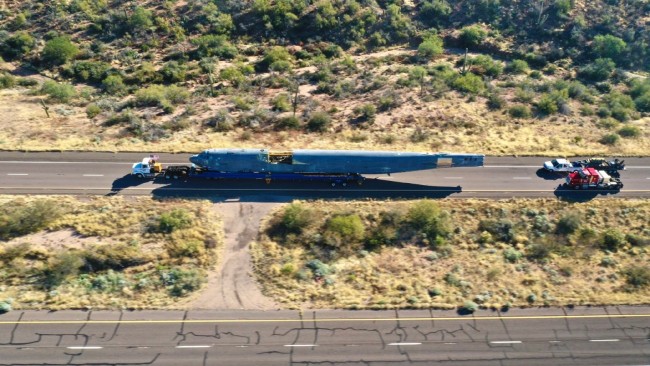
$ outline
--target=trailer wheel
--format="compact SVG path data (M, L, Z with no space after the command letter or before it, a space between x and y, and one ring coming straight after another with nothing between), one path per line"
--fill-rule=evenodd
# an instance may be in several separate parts
M165 174L164 177L167 181L168 180L172 178L171 177L169 174Z
M336 183L337 182L333 181L330 183L331 187L336 187Z
M347 181L346 183L345 181L341 183L341 186L346 187L347 185Z

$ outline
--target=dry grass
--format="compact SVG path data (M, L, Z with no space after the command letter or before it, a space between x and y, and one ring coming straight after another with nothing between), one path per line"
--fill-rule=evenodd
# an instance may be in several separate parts
M546 199L520 199L500 201L466 200L460 207L455 200L436 201L442 210L450 213L451 233L447 245L436 249L408 240L367 252L362 243L357 245L355 255L339 257L321 243L322 224L331 216L341 212L358 214L363 220L367 234L382 224L376 222L383 212L404 213L412 202L367 202L345 203L325 202L303 203L317 219L307 225L302 235L291 234L276 241L263 234L252 249L257 276L266 294L288 307L335 308L453 308L470 299L487 307L586 304L643 304L649 302L650 288L630 290L621 271L630 266L650 266L648 250L650 203L646 200L600 200L582 204L572 204ZM626 234L645 236L645 245L624 244L617 252L607 252L599 248L602 232L609 228L615 228ZM478 229L480 221L487 218L509 220L514 223L515 235L511 243L500 242ZM568 213L578 213L581 218L581 227L576 233L566 236L554 234L557 220ZM540 261L530 258L534 245L542 243L552 249L548 258ZM330 272L321 276L307 268L308 261L318 258L325 262ZM503 253L507 250L516 250L524 256L513 263L506 260ZM267 229L275 224L284 211L280 210L264 225Z
M0 276L2 280L0 299L14 298L14 309L115 308L161 308L182 306L205 280L206 272L216 264L223 239L220 221L207 201L186 201L178 200L162 201L144 198L99 197L84 199L57 195L56 202L65 212L49 225L44 231L0 242ZM83 265L79 271L72 271L53 287L47 283L56 264L66 253L81 258L81 262L70 262ZM185 212L189 223L169 233L155 231L160 216L175 209ZM38 200L47 200L47 197L29 197L1 196L0 206L16 206L27 205ZM169 276L184 276L187 287L174 289Z

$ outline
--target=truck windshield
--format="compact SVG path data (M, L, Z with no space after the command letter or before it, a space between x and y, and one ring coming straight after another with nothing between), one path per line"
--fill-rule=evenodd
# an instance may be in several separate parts
M560 163L556 160L554 160L556 159L552 160L552 163L554 167L560 167Z

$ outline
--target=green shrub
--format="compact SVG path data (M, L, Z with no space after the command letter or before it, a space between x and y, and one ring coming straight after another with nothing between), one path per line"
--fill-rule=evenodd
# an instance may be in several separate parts
M602 136L599 141L601 144L608 145L614 145L618 143L621 137L617 134L605 134L607 135Z
M127 21L128 30L132 33L138 33L143 32L147 30L153 26L153 14L151 11L144 8L138 5L133 11Z
M627 125L618 130L618 134L623 137L626 138L636 138L641 136L641 130L638 126Z
M178 267L167 270L161 270L159 273L161 283L167 288L169 294L174 297L179 297L186 296L195 291L198 290L205 281L205 278L201 275L199 271L192 269L186 269L179 267Z
M306 125L307 130L314 132L325 132L329 127L331 123L331 118L327 112L323 111L317 111L312 113Z
M647 266L630 266L623 271L623 275L624 275L626 279L626 283L633 289L641 289L650 286L650 268Z
M488 33L484 29L477 25L472 25L464 27L460 30L460 36L459 38L463 46L472 48L481 44L485 39Z
M641 112L650 112L650 92L647 93L642 95L634 99L635 105L637 110Z
M514 60L507 65L506 70L508 72L512 74L524 74L528 72L529 71L529 67L528 63L524 60L522 60L516 59L518 60Z
M76 96L76 91L72 85L68 84L60 84L56 82L51 80L46 80L42 86L40 92L44 94L48 95L49 99L56 102L66 103Z
M493 77L500 75L503 71L503 67L501 62L493 60L490 56L486 55L480 55L469 59L467 63L470 67L471 72L480 75L487 75Z
M101 113L101 108L97 105L93 103L92 103L88 105L87 104L86 111L87 116L89 119L93 119L94 118Z
M356 114L359 116L358 119L363 122L368 121L366 122L370 122L374 121L376 114L376 107L372 104L366 104L359 106L355 107L354 112Z
M316 259L308 261L305 266L311 270L314 278L321 278L326 276L332 273L333 272L331 267L317 259Z
M504 219L498 220L481 220L479 223L479 231L486 231L493 235L497 240L504 242L509 243L513 241L515 236L513 223L511 221Z
M44 229L51 223L60 217L64 212L62 208L55 201L49 200L39 200L26 204L22 204L17 202L11 201L0 207L0 240L8 240L15 237L37 232Z
M408 210L405 220L405 224L411 229L421 234L425 243L434 246L441 245L445 237L450 233L448 215L440 210L439 206L434 201L428 200L421 200L411 205Z
M274 46L266 51L262 60L258 63L257 68L261 71L268 71L271 65L281 62L287 63L290 65L293 60L293 56L290 54L286 48L279 46Z
M548 115L557 113L560 107L567 102L568 92L565 88L564 90L557 90L550 93L546 93L542 95L540 99L536 104L536 108L540 113Z
M452 82L451 86L455 89L459 91L468 93L473 94L477 94L481 92L485 89L485 84L480 76L471 73L467 73L467 74L456 77Z
M183 64L176 61L168 61L163 67L160 71L164 81L174 83L185 81L187 72L187 67Z
M77 275L84 264L84 261L78 252L70 251L63 251L56 256L49 259L46 268L43 272L45 277L43 283L46 288L53 288L58 286L69 278Z
M306 208L302 205L298 203L291 203L284 211L280 220L274 229L279 231L283 235L288 233L301 234L306 227L312 224L315 220L314 214L312 210Z
M603 58L607 58L615 60L620 58L627 48L627 44L621 39L615 36L607 34L609 35L599 35L595 36L591 46L594 53L599 57Z
M65 37L55 37L46 43L41 56L42 60L46 63L54 65L61 65L74 58L79 52L78 48L69 38L64 36Z
M102 86L105 91L109 94L116 95L120 95L126 92L126 87L120 75L108 75L102 82Z
M477 303L467 300L469 301L465 301L463 305L459 308L459 312L462 313L469 314L473 313L479 309L479 305Z
M281 93L272 98L271 103L272 106L272 110L276 111L285 112L290 110L291 108L291 103L289 95L285 93Z
M84 61L76 61L72 66L70 71L76 79L83 81L101 82L106 76L111 67L110 64L104 62Z
M526 246L526 258L532 261L543 263L548 259L551 253L550 247L548 245L541 243L537 243Z
M349 215L341 215L330 218L325 224L323 236L328 244L339 247L357 242L363 239L365 234L365 227L359 216L355 214Z
M175 209L169 212L161 214L150 228L151 231L162 233L170 233L174 231L189 228L192 224L193 217L189 212L183 209Z
M186 88L175 85L171 85L164 88L164 95L166 100L175 105L177 105L186 102L190 95L189 91Z
M513 105L515 106L511 106L508 110L509 115L514 118L530 118L532 115L531 111L529 107L525 105Z
M617 65L611 59L605 58L598 58L594 62L587 65L580 69L580 75L588 79L595 81L600 81L607 80Z
M579 213L568 213L560 218L557 223L556 228L556 233L560 235L568 235L572 234L577 231L581 224L582 219Z
M16 59L21 57L33 50L36 44L36 40L32 36L26 32L17 32L5 40L1 46L2 56L10 60Z
M16 84L16 79L14 76L7 74L0 74L0 89L2 89L13 88Z
M600 238L599 245L601 249L613 252L617 251L624 246L626 242L625 235L616 229L607 229L602 233Z
M295 130L300 129L300 121L297 117L293 116L286 116L278 119L274 124L275 129L280 130L288 130L286 129Z
M493 93L488 96L487 105L491 110L497 110L501 109L506 105L506 101L503 97L496 93Z
M160 85L152 85L146 88L138 90L135 95L136 104L140 106L157 106L164 107L171 104L179 104L185 101L189 98L189 92L185 88L174 85L168 86L167 87Z
M226 59L232 59L236 57L238 53L237 48L231 44L226 36L222 35L217 35L207 34L191 40L193 45L197 46L196 53L199 59L200 58L217 56Z
M644 247L650 245L650 238L645 238L639 235L631 233L627 233L625 236L626 241L631 245L633 246L640 247Z
M503 251L504 258L507 262L511 263L515 263L519 261L522 258L523 254L519 251L513 248L508 248Z
M11 301L5 300L4 301L0 301L0 314L3 314L8 312L12 310L12 308Z
M206 252L205 244L198 240L186 240L182 239L180 240L170 240L165 243L165 248L167 252L171 258L191 258L200 259L205 256Z
M417 55L421 60L426 61L430 60L443 53L443 40L439 36L435 35L436 36L430 36L424 39L418 47L417 51Z

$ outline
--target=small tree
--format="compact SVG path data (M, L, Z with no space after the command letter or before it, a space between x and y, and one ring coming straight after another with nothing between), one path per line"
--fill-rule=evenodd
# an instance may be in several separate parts
M608 58L616 60L620 58L627 48L627 44L621 39L615 36L607 34L609 35L597 35L594 39L591 46L594 53L598 56L604 58Z
M437 56L441 55L443 52L443 40L437 35L431 35L426 38L423 41L418 47L417 54L418 58L424 61L428 61Z
M108 94L117 95L123 94L126 90L126 87L122 79L119 75L110 75L105 78L102 82L102 86Z
M481 44L485 39L488 33L484 29L477 25L470 25L472 26L467 26L461 29L460 34L460 40L463 46L470 47L475 47Z
M42 56L42 60L46 63L54 65L61 65L74 58L79 52L78 48L69 38L64 36L65 37L56 37L47 42L43 50Z

